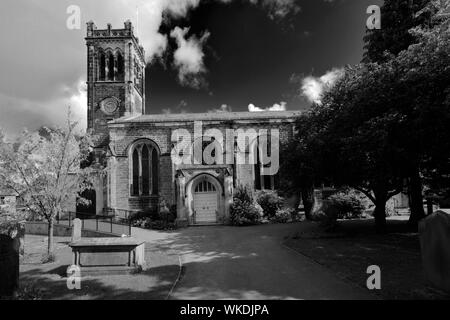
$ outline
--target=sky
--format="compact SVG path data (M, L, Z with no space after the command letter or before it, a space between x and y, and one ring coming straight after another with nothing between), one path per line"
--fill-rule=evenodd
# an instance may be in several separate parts
M42 126L64 125L69 105L81 128L86 127L86 47L85 43L86 21L93 20L99 29L106 28L106 23L111 23L113 28L123 28L124 21L131 20L135 26L135 31L146 51L146 114L166 113L280 110L305 110L314 102L319 102L321 93L339 77L345 64L358 64L362 58L368 5L382 5L382 0L94 0L2 0L0 4L0 38L2 42L0 53L0 126L8 136L15 136L25 128L34 130ZM77 23L76 8L80 8L79 29Z

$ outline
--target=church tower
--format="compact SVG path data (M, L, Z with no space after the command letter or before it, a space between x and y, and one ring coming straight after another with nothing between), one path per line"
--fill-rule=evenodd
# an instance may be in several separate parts
M109 141L107 122L125 116L140 115L145 113L145 52L134 33L131 21L125 21L123 29L112 29L111 24L107 24L107 29L98 29L92 20L87 25L87 35L85 39L87 47L87 98L88 102L87 119L87 128L93 131L95 142L97 148L105 148Z

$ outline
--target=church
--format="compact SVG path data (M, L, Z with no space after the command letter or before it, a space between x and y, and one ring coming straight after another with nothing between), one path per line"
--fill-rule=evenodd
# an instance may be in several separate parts
M299 111L223 112L172 114L146 114L145 79L145 53L133 31L133 23L126 21L123 29L112 29L110 24L104 29L98 29L93 22L87 22L87 86L88 94L87 117L88 130L94 135L96 160L106 165L106 174L100 178L91 197L93 210L97 215L106 210L112 212L157 211L161 201L176 208L178 225L226 224L235 188L243 184L254 190L276 190L278 186L277 166L279 162L278 146L280 142L290 138L294 132L294 123Z

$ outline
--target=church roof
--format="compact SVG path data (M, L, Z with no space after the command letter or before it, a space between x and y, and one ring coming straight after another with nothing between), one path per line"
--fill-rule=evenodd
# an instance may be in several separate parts
M167 114L154 114L123 117L109 122L109 124L119 124L142 123L169 122L203 121L222 121L245 120L268 120L275 119L273 120L293 119L301 115L302 111L263 111L259 112L220 112L198 113Z

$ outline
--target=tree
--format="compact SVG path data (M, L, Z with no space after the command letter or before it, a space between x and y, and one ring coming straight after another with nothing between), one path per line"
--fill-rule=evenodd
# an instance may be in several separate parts
M429 14L418 15L416 14L425 8L429 4L431 0L385 0L381 10L381 29L368 29L364 40L365 44L364 48L365 50L363 58L363 63L378 62L384 62L406 49L417 40L408 32L415 27L428 24L430 20Z
M296 120L296 132L293 139L284 142L281 146L281 152L279 176L280 178L280 190L289 195L300 195L304 206L305 215L308 220L312 219L315 205L314 190L314 183L318 178L317 162L313 157L313 153L310 149L313 145L311 142L313 127L312 119L308 114L304 114Z
M69 111L66 129L59 128L53 130L47 129L44 137L38 133L30 133L25 131L20 139L20 144L15 144L7 141L4 134L0 134L0 180L1 184L15 191L23 198L25 206L33 213L45 219L48 223L48 255L53 255L53 236L54 220L66 207L70 198L76 196L78 192L90 187L92 180L92 168L81 169L80 164L88 158L90 142L88 136L81 138L75 135L76 122L71 121ZM80 197L80 202L87 201Z
M444 56L438 69L433 56L436 56L436 47L425 34L435 28L440 28L433 36L443 36L449 29L439 27L447 19L444 13L448 12L449 0L389 0L384 3L382 11L383 26L381 30L369 30L365 38L365 47L364 62L376 62L381 64L396 59L395 63L404 71L403 91L408 93L402 101L410 104L406 106L398 106L407 113L408 121L404 122L402 139L405 150L409 155L405 160L405 166L408 170L407 178L410 200L411 213L409 223L414 226L425 214L423 207L423 175L425 170L423 161L427 142L425 137L431 138L420 125L426 110L430 111L426 103L430 103L429 99L423 96L439 90L445 82L438 83L430 80L442 77L443 67L446 60ZM425 124L425 128L430 128L429 121ZM415 104L420 100L421 106ZM442 96L438 92L437 97ZM429 71L438 72L434 74ZM420 83L418 79L425 82ZM429 65L430 61L434 66Z
M401 190L402 184L402 164L403 154L402 150L391 143L397 125L401 120L401 115L391 108L396 102L392 84L398 77L397 70L390 65L363 64L352 67L347 67L343 77L324 95L322 104L314 107L314 114L319 132L319 141L325 141L318 152L316 158L320 159L321 171L332 181L335 186L343 187L348 186L363 192L375 205L374 216L378 231L384 231L386 224L386 202Z
M286 166L293 179L301 179L303 174L294 172L295 166L306 169L306 176L315 181L327 179L337 186L350 186L366 194L376 205L374 214L377 227L381 232L386 226L385 207L387 200L402 189L404 180L408 178L413 201L410 222L414 224L423 216L422 191L422 175L426 174L431 179L449 177L450 159L449 127L450 119L450 45L449 12L450 1L432 1L416 14L426 16L428 23L410 30L411 39L404 42L403 49L394 51L381 61L369 62L347 68L335 85L325 93L321 104L314 105L309 113L297 125L298 132L290 149L296 151ZM296 186L298 181L290 184Z

